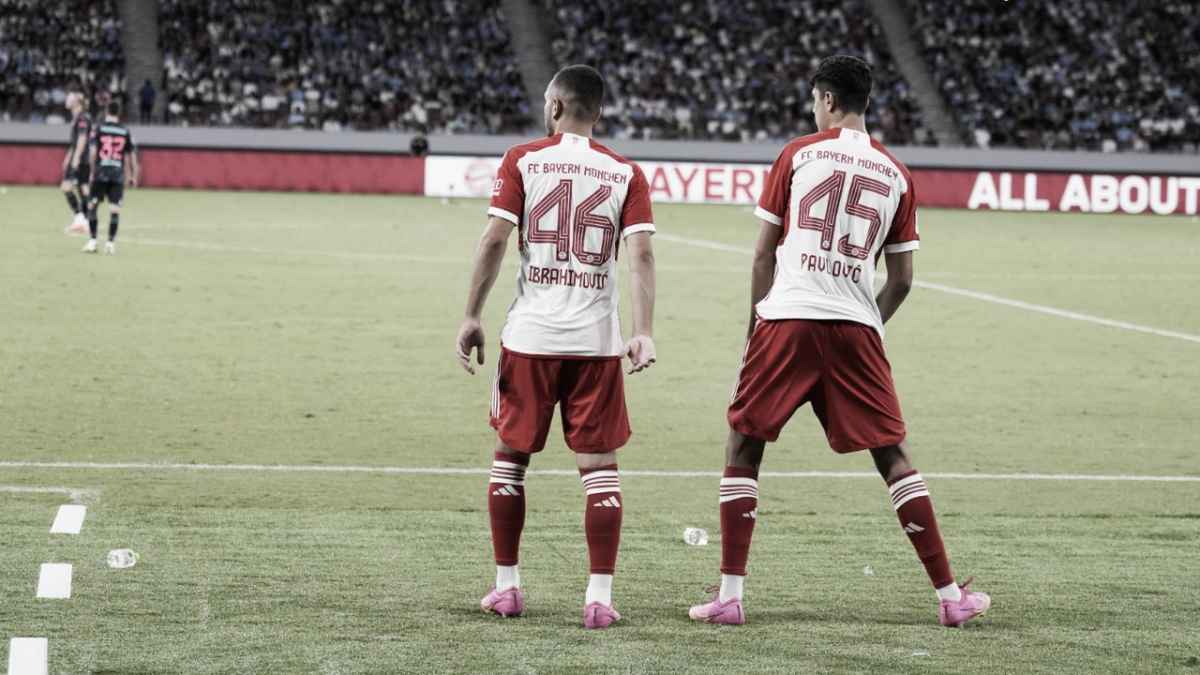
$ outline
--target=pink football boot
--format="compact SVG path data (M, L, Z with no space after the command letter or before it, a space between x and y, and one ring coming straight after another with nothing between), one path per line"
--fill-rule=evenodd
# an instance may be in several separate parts
M991 605L990 596L982 592L969 592L968 587L974 578L969 578L960 586L962 598L958 601L941 600L939 610L939 618L941 625L949 627L960 627L969 621L985 614Z
M719 601L719 595L714 595L713 600L705 604L692 606L689 611L689 617L693 620L722 625L741 625L745 623L745 615L740 598L732 598L724 602Z
M597 602L592 602L585 606L583 618L584 627L588 629L601 629L606 628L621 618L620 614L610 606Z
M481 608L485 611L489 611L504 617L516 617L522 613L525 605L522 592L517 586L498 592L493 588L480 602Z

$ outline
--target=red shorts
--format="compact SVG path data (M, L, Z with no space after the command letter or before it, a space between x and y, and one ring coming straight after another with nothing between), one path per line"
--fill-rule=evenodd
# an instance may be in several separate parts
M774 441L795 411L806 403L811 403L833 450L842 453L897 444L905 438L906 432L888 361L878 334L873 328L856 322L805 320L760 320L750 338L728 415L730 428L753 438Z
M512 449L530 453L541 451L544 447L556 403L560 406L564 437L569 448L578 453L605 453L618 449L627 442L631 434L624 397L622 364L620 358L578 358L521 354L502 348L493 393L490 423L503 443Z

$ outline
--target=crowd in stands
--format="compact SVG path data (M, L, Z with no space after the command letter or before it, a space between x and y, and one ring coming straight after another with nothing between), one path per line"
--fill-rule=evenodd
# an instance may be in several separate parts
M814 0L802 3L789 0L683 0L644 0L634 3L606 3L587 0L541 0L558 22L552 50L560 65L585 62L604 72L610 89L601 134L624 138L749 140L787 138L813 131L809 77L822 57L837 53L859 54L872 64L876 82L867 127L884 142L926 144L935 142L906 83L896 70L874 17L861 0Z
M121 93L124 89L124 60L120 37L121 23L113 0L0 0L0 119L58 123L68 121L71 114L64 109L66 94L72 89L81 89L91 94L101 90Z
M926 61L948 104L973 144L981 146L1014 146L1027 148L1198 152L1200 140L1200 5L1193 0L1118 3L1095 0L1015 0L1003 3L992 0L909 0L916 35L923 45Z
M531 121L530 110L498 0L278 0L160 0L159 30L165 70L166 121L171 124L373 130L382 129L434 132L499 132L523 130Z
M160 121L178 125L417 131L432 133L520 133L540 123L537 101L529 102L499 0L159 0L159 44L164 60L163 80L134 86L139 121L161 109ZM1198 152L1200 148L1200 5L1191 0L1115 3L1102 0L956 0L906 0L914 36L966 143L983 147ZM643 0L613 4L571 0L542 0L557 65L588 62L605 74L610 89L599 136L660 139L779 140L813 131L809 77L823 55L857 53L873 64L876 82L867 121L872 134L890 144L934 144L913 94L894 64L876 19L861 0ZM67 121L63 104L70 89L127 97L117 0L0 0L0 120Z

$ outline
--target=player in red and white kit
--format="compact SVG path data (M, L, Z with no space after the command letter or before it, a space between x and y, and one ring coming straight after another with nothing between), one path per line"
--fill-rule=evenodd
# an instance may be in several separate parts
M470 351L476 350L478 364L484 364L484 333L480 321L481 310L496 278L511 232L517 228L521 262L516 295L501 335L501 352L492 394L491 423L499 435L487 492L497 574L494 588L481 602L482 609L506 616L519 615L524 606L518 567L518 548L525 515L525 474L531 455L543 449L556 404L560 411L566 444L575 452L585 494L585 528L591 572L585 597L584 626L603 629L621 617L612 607L611 591L623 510L615 451L626 443L631 434L625 406L621 357L629 356L632 374L650 366L656 359L651 333L655 286L654 261L650 238L654 230L647 180L639 167L591 139L592 130L600 115L605 85L598 71L577 64L559 71L546 90L545 119L549 137L511 148L504 157L494 186L488 224L478 248L465 317L457 337L457 355L463 367L474 374ZM633 335L626 343L619 327L616 260L619 250L629 261L632 285Z
M770 171L756 213L761 222L752 273L752 306L747 347L728 414L730 431L719 495L722 552L721 587L712 602L690 608L692 619L722 624L744 624L742 596L751 536L757 516L757 480L765 443L774 441L797 408L810 403L834 452L845 453L868 449L887 486L902 528L911 540L939 596L941 624L956 627L988 610L990 598L954 581L926 484L905 453L905 426L882 343L883 325L895 312L911 288L914 252L919 246L913 181L907 169L866 132L863 118L872 85L870 65L855 56L835 56L823 60L813 78L813 110L819 132L788 142ZM874 272L879 256L885 256L888 278L879 293L874 295Z

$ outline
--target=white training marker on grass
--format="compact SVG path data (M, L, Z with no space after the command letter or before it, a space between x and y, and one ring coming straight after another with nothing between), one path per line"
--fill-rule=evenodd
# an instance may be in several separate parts
M72 565L63 563L44 563L41 567L36 594L36 598L59 599L69 599L71 595L72 577Z
M86 515L87 506L75 504L61 505L50 529L50 533L61 534L79 534Z
M8 667L8 675L48 675L48 638L37 637L33 638L18 638L10 639Z

